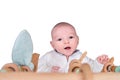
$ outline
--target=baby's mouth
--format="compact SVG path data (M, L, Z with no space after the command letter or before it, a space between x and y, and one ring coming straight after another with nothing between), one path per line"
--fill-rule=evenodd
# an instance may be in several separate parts
M71 47L66 47L63 49L67 50L71 49Z

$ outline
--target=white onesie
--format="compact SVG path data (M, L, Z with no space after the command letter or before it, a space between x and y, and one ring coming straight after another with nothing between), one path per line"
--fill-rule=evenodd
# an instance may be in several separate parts
M37 72L51 72L51 70L53 66L57 66L60 67L59 71L57 72L63 72L67 73L69 68L69 63L74 59L79 59L81 56L82 54L83 53L78 50L74 51L76 52L74 53L70 56L69 55L69 59L67 60L65 55L62 54L55 51L56 50L51 50L53 51L48 52L40 58L38 64L38 68ZM86 56L82 61L82 63L88 63L90 66L92 71L95 72L100 72L102 70L103 66L103 64L98 63L97 60L93 60L90 58L89 58Z

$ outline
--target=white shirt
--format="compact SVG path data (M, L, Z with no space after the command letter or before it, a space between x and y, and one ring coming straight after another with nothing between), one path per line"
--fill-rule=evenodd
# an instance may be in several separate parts
M38 64L38 68L37 72L51 72L52 67L55 66L59 66L60 67L59 72L63 72L67 73L68 71L70 62L74 59L80 59L80 58L82 54L79 50L78 50L70 56L69 57L68 61L66 57L66 56L62 54L57 52L54 50L49 52L48 52L39 59ZM98 63L97 60L93 60L90 58L87 57L87 56L83 59L82 63L88 63L90 66L92 71L95 72L101 72L102 68L103 68L103 64Z

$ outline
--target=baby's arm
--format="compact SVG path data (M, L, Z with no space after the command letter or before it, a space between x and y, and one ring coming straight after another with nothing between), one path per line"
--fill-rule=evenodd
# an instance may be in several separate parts
M48 66L47 57L46 55L45 55L41 57L38 62L38 68L37 72L50 72L51 68Z
M97 57L96 60L90 59L92 58L86 57L83 61L83 63L88 63L90 66L92 71L95 72L101 72L103 68L103 67L109 60L109 59L108 55L101 55Z
M51 59L50 55L46 54L44 55L39 59L38 68L37 72L59 72L60 68L59 66L54 66L53 63L55 63L51 61L55 59Z
M104 55L101 55L97 57L97 61L102 64L106 64L109 60L109 59L108 55L102 54Z

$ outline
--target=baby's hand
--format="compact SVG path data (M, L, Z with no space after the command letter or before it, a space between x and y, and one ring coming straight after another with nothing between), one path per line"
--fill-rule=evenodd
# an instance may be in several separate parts
M53 66L51 72L59 72L60 67L58 66Z
M102 64L106 64L109 60L109 59L108 55L103 54L103 55L97 57L97 61Z

